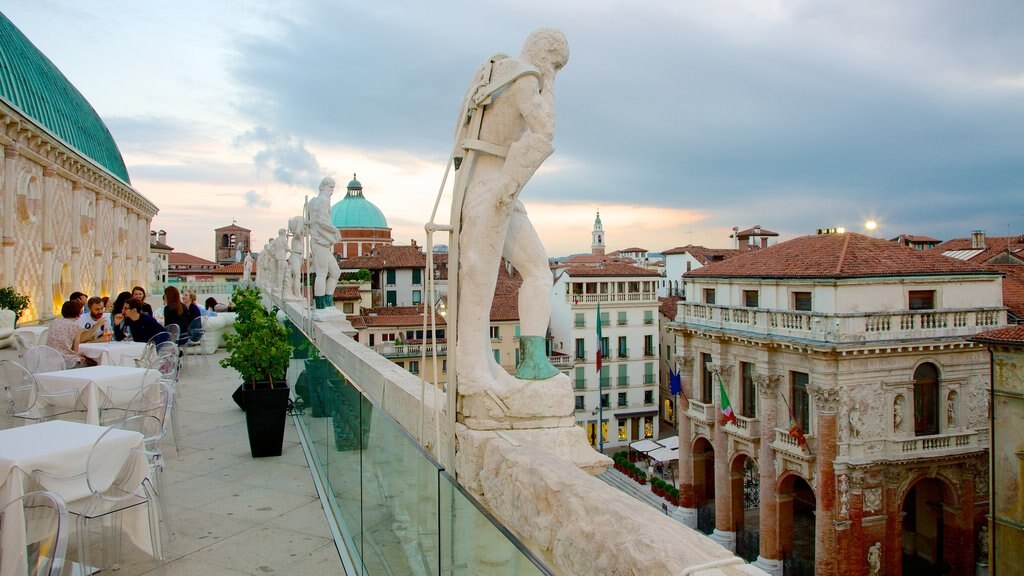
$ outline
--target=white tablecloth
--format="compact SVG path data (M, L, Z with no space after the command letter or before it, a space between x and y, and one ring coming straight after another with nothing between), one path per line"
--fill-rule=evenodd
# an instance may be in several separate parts
M100 422L99 411L104 399L110 399L115 407L124 408L142 386L158 380L160 375L159 371L142 368L115 366L97 366L60 371L35 374L39 389L42 393L54 393L71 389L79 390L80 398L86 409L86 423L96 424Z
M46 334L49 330L49 326L26 326L17 328L14 330L14 334L18 334L27 339L30 345L46 344Z
M25 485L34 471L40 470L50 474L65 477L85 473L90 449L107 428L74 422L51 421L39 424L0 430L0 508L24 495ZM132 457L137 458L136 466L148 472L148 464L142 450L145 441L139 432L117 430L108 435L98 449L103 468L115 473ZM145 507L138 506L122 513L123 527L135 545L147 553L152 554L148 517ZM42 487L57 493L66 501L70 502L90 495L84 476L81 480L54 483ZM26 544L24 530L4 530L0 536L0 545L6 551L23 550ZM0 574L20 576L25 575L25 567L16 565L20 555L3 553L0 562ZM16 513L7 519L14 526L22 526L25 520Z
M79 345L79 354L95 361L100 365L107 365L122 366L128 364L127 360L133 360L142 356L146 343L126 342L92 342Z

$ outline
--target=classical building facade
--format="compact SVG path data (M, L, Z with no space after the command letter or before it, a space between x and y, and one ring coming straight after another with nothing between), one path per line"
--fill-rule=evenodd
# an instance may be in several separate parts
M987 268L852 233L805 237L746 253L684 275L689 300L680 302L673 328L688 407L679 411L681 495L688 522L771 573L797 572L854 575L928 573L973 574L976 557L975 543L987 512L988 352L968 339L975 333L1005 325L1006 312L1001 299L1001 276ZM723 418L723 393L736 417L734 422Z
M0 285L12 287L31 298L30 306L23 314L20 322L43 321L53 318L68 295L73 291L112 296L135 285L147 285L152 272L149 260L150 223L158 208L133 188L118 147L100 117L76 88L4 15L0 14L0 143L5 155L0 167L3 194L0 215Z
M364 196L362 186L353 173L353 179L348 183L345 196L332 207L331 214L332 223L339 229L341 240L335 247L335 252L342 260L370 254L377 247L393 245L393 241L390 228L381 210Z
M657 284L659 273L621 262L607 261L600 264L571 266L556 268L551 303L551 324L552 350L566 356L556 356L556 367L564 371L571 365L570 377L574 383L576 395L575 421L586 430L592 444L596 447L602 443L597 434L600 425L604 448L624 446L635 440L658 437L658 373L659 349ZM602 366L598 373L596 363L598 321L601 325Z

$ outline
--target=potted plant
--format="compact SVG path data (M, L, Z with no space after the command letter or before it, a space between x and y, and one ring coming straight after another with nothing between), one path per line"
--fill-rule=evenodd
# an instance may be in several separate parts
M292 353L292 346L288 338L287 330L262 306L259 289L236 289L232 298L236 307L235 334L225 335L225 347L229 355L221 361L221 366L234 368L242 378L242 384L233 396L246 413L246 420L252 457L278 456L282 453L285 419L288 407L290 391L285 377Z
M15 327L17 326L17 322L24 310L29 306L30 298L15 291L13 287L8 286L0 288L0 309L8 309L14 312L15 316Z

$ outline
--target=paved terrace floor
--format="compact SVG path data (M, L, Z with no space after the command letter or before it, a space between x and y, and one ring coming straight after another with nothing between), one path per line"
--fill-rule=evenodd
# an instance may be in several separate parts
M282 457L252 459L249 450L244 414L229 397L240 381L235 370L221 368L217 361L224 357L223 350L209 357L209 369L204 369L201 358L189 358L189 367L180 377L178 407L181 455L175 454L173 437L169 434L162 447L166 458L164 499L169 514L163 535L166 576L200 576L345 574L292 421L288 418ZM126 536L122 541L122 568L112 574L123 576L157 574L155 561L133 547ZM93 535L92 559L100 559L98 530ZM13 348L0 349L0 359L18 358ZM73 533L69 545L69 557L76 558Z

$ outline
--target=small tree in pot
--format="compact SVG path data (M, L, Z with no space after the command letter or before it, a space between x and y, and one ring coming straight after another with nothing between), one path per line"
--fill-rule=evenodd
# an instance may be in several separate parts
M15 291L13 287L8 286L0 288L0 309L8 309L14 312L15 316L15 325L17 325L17 321L20 317L23 311L29 306L30 298Z
M252 457L279 456L282 451L285 420L290 392L285 377L292 353L292 348L287 331L261 304L259 289L236 289L232 297L237 313L235 324L235 334L225 335L225 347L229 355L221 361L221 366L235 368L244 382L233 396L245 412Z

